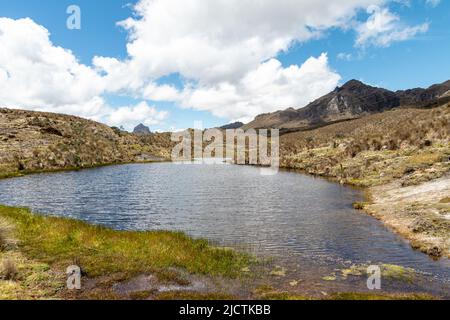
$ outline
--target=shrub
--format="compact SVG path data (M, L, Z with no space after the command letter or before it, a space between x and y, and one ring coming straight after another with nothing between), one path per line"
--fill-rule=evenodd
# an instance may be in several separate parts
M5 221L0 218L0 252L8 249L14 245L15 245L15 242L11 235L12 231L12 227Z
M2 267L0 270L0 278L4 279L5 280L13 280L17 279L18 275L18 270L16 265L13 261L9 259L5 259L3 262Z

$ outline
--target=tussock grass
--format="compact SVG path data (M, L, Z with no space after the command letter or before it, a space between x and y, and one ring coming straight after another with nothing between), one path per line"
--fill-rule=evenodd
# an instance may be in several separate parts
M450 170L450 132L449 128L450 114L450 104L432 110L414 109L401 109L368 116L343 123L334 124L317 129L287 134L281 137L281 167L301 170L311 174L335 178L341 182L365 187L385 184L397 179L403 179L403 186L415 185L438 178Z
M16 241L12 236L13 227L4 219L0 217L0 252L1 252L10 248L16 245Z
M191 273L216 276L235 277L239 276L242 268L248 265L250 258L232 250L212 247L205 240L195 240L182 233L160 231L156 232L132 232L116 231L74 220L54 217L46 217L32 214L29 210L25 209L0 206L0 216L15 225L15 232L20 241L20 249L28 257L63 269L76 262L89 277L95 277L117 273L124 274L128 277L147 272L156 273L161 273L162 277L167 277L165 271L169 268L181 268Z
M15 280L17 277L19 273L16 265L14 261L10 259L5 259L0 267L0 278L6 280Z

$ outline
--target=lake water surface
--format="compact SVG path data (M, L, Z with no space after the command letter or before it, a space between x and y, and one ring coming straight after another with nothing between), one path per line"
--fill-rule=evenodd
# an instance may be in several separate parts
M433 287L431 291L450 295L447 284L450 278L450 260L433 261L423 254L411 249L410 245L384 227L382 223L352 208L352 202L364 200L361 191L323 180L291 172L281 172L273 176L262 176L258 168L244 166L158 163L115 166L72 172L33 175L0 181L0 203L15 206L27 206L36 212L74 218L122 230L181 230L192 236L206 238L217 244L242 248L262 256L272 257L279 262L310 273L328 273L338 267L356 263L385 263L411 267L429 277L429 283L421 284L421 288Z

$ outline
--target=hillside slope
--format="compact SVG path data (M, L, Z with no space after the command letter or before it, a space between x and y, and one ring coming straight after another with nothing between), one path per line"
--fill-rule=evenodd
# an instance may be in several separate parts
M0 176L16 175L26 171L51 170L70 168L81 168L113 163L120 163L167 158L170 156L170 134L156 134L151 136L141 137L111 128L103 124L73 116L57 114L7 109L1 108L0 113Z
M410 90L393 92L385 89L373 87L356 80L351 80L341 87L339 87L330 93L316 100L305 107L300 109L293 108L268 114L264 114L257 117L250 123L244 126L245 129L271 128L288 129L301 129L320 126L331 123L345 120L359 118L363 116L382 112L403 106L408 107L418 107L422 108L437 102L441 99L448 99L448 94L450 90L450 81L424 89L419 88Z
M411 241L412 246L434 257L450 256L450 104L432 109L405 108L393 110L327 126L317 129L286 134L281 137L281 163L283 168L300 170L307 173L335 179L340 182L368 188L371 204L357 204L357 208L366 210Z

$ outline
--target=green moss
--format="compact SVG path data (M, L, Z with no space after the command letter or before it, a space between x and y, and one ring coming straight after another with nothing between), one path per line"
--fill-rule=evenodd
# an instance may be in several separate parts
M382 264L380 266L382 277L388 279L394 280L398 280L410 282L414 280L416 273L414 269L390 264ZM341 270L341 274L343 278L347 278L349 276L363 276L367 274L368 265L361 264L363 265L353 265L348 268Z
M352 265L352 266L346 269L342 269L341 272L342 276L345 278L347 278L349 276L361 276L365 274L366 272L367 267L360 266L356 265Z
M381 269L382 277L387 278L398 280L408 281L412 281L415 277L416 273L414 269L410 268L406 268L401 266L389 264L383 264L382 266L381 264Z
M329 275L331 276L326 276L322 278L322 280L327 281L336 281L337 279L336 275Z

